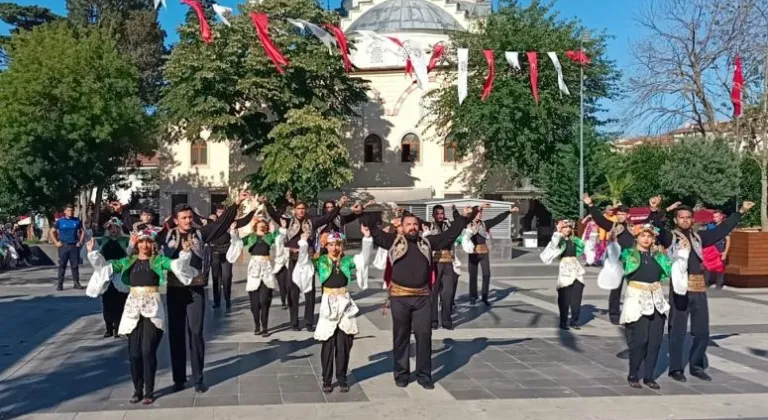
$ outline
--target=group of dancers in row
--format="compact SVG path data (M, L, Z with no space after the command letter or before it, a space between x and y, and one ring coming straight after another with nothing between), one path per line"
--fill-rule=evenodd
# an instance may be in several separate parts
M745 201L740 208L712 230L693 231L693 209L676 203L668 207L666 211L674 213L674 227L670 230L665 227L665 213L659 210L661 198L657 196L650 199L651 213L640 226L633 226L629 220L627 207L617 207L615 222L611 222L594 206L590 197L585 195L584 202L597 225L609 232L605 261L598 277L598 286L610 291L609 312L614 323L624 325L629 353L629 373L627 379L632 388L641 388L640 367L644 364L642 382L651 389L661 388L653 376L663 335L665 322L669 317L669 377L680 382L688 381L684 373L683 352L690 319L693 341L689 356L690 374L700 380L712 381L706 371L706 351L709 341L709 315L706 283L703 272L704 248L723 240L739 223L741 216L752 208L754 203ZM578 328L585 271L578 259L584 253L584 241L574 233L574 221L562 220L548 245L540 255L545 264L560 261L557 287L561 329ZM669 304L662 286L663 282L670 282ZM621 307L619 319L613 319Z
M258 208L236 220L241 203L251 196L245 191L213 218L201 222L190 206L183 204L176 207L164 226L152 226L150 214L141 213L142 221L132 226L130 238L124 235L125 223L118 216L107 221L105 237L87 241L88 260L95 269L85 293L92 297L102 296L108 335L128 336L131 373L135 389L131 402L153 403L157 363L156 352L167 325L175 392L183 389L187 381L186 362L188 340L193 381L197 393L208 390L203 381L204 351L203 330L207 283L205 246L213 250L214 307L219 297L215 263L225 260L230 268L244 250L249 253L246 288L249 295L256 334L268 335L268 318L273 290L278 287L282 276L288 290L287 297L292 327L299 331L298 312L299 295L305 295L305 327L321 342L323 392L333 392L334 364L336 384L341 392L348 392L347 370L353 338L358 332L355 316L359 310L350 294L349 286L355 282L361 290L367 287L369 265L384 270L393 325L394 378L397 386L406 387L410 381L409 346L411 334L416 338L416 379L425 389L432 389L431 368L431 333L438 323L437 303L441 300L442 326L450 329L458 268L453 251L457 243L468 251L470 277L476 281L479 265L483 270L482 301L487 304L490 275L487 237L489 229L504 220L514 208L486 221L482 219L482 207L465 208L462 215L454 208L453 222L447 221L443 207L434 208L434 221L428 223L406 212L382 229L372 213L364 213L364 205L354 204L351 215L341 216L340 211L348 202L346 197L325 204L323 214L308 217L306 202L293 201L293 214L287 217L280 213L263 197L258 198ZM344 224L357 218L363 235L362 249L355 257L345 255ZM318 323L315 329L315 276L322 289ZM167 284L166 305L162 303L158 289ZM225 305L230 306L230 287L223 286ZM478 299L477 288L469 284L472 304ZM249 224L252 231L241 237L239 229Z

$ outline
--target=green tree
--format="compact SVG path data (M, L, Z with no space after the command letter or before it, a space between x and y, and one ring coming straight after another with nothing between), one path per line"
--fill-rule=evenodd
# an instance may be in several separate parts
M306 107L299 110L289 111L285 122L275 127L270 133L270 137L273 142L265 146L261 154L261 169L252 177L252 186L260 192L266 192L270 200L274 202L280 198L282 192L292 190L295 196L308 201L316 201L319 192L325 189L338 189L353 179L353 173L348 164L349 155L348 150L342 142L342 125L339 119L324 117L313 107Z
M721 206L729 200L739 195L741 174L739 168L739 157L724 140L708 140L697 139L679 142L670 149L669 160L661 166L660 175L663 190L669 194L674 195L689 204L700 204L712 207Z
M217 22L212 23L214 42L208 45L201 41L197 19L189 13L187 23L179 28L180 40L169 57L165 73L167 83L158 109L165 125L184 129L169 131L167 141L194 140L204 128L211 130L211 141L227 139L241 144L246 154L256 157L265 164L255 176L256 184L269 190L259 190L273 197L282 196L286 191L284 172L275 165L267 164L278 150L268 146L282 138L284 132L294 132L303 121L289 121L289 115L310 115L320 120L307 123L309 132L320 126L347 123L355 114L355 107L366 100L367 81L346 75L337 49L330 55L325 46L310 35L303 35L282 19L271 19L270 34L276 45L291 62L282 75L278 73L259 42L249 17L249 11L265 12L273 17L297 18L319 23L338 23L338 14L321 9L314 0L265 0L257 4L252 2L241 5L239 15L229 18L232 26L227 27ZM337 159L337 131L332 131L331 139L318 143L312 151L313 158L299 156L309 163L331 161L339 165L337 169L343 172L350 168L346 159ZM293 181L325 183L325 188L335 188L338 184L314 171L315 165L302 165L306 173L296 175ZM297 189L313 195L303 196L297 191L297 198L309 200L314 197L315 186L302 187L295 185Z
M0 151L0 206L17 210L52 210L73 199L79 192L105 183L116 175L119 168L140 152L151 148L146 139L148 119L138 93L138 75L135 67L120 54L111 38L101 30L75 27L64 21L45 25L14 35L7 47L9 66L0 76Z
M644 143L620 156L620 166L621 170L632 175L634 182L627 188L623 197L623 203L631 207L646 207L650 198L659 194L665 195L665 201L671 204L670 197L666 196L668 192L664 190L661 177L661 168L670 160L670 147L656 143Z
M589 31L576 20L563 21L547 6L535 0L525 9L516 1L511 1L478 25L478 31L458 32L451 35L451 48L469 48L469 66L468 95L462 104L458 103L455 73L448 74L445 84L431 94L431 109L428 126L434 129L441 140L455 143L460 154L470 154L480 147L486 151L491 166L510 168L522 176L536 180L541 165L546 164L559 149L559 145L570 144L578 137L579 105L579 66L564 56L563 51L580 49L581 35ZM593 34L591 40L585 42L584 47L592 62L585 67L585 117L587 125L597 127L603 123L598 117L601 110L599 99L614 97L617 93L618 72L614 63L606 58L605 35ZM527 60L521 52L522 72L508 71L509 66L504 57L504 51L539 51L539 87L540 103L536 105L532 96ZM496 75L492 93L486 101L481 101L481 89L488 70L482 52L487 49L494 50ZM557 51L562 65L565 81L571 92L570 96L560 94L555 70L545 51ZM456 68L456 62L449 62L448 68Z
M36 6L23 6L13 3L0 3L0 20L11 26L10 34L14 34L21 30L28 30L45 23L52 22L60 17L53 13L47 8ZM2 46L10 40L10 36L0 36L0 67L2 67L7 57Z
M627 192L631 188L634 183L634 179L631 173L625 172L622 173L618 172L614 172L606 175L605 176L607 187L605 193L598 193L594 195L594 198L610 202L614 207L621 203Z
M542 164L538 178L540 187L543 191L543 203L556 219L577 219L579 215L579 149L577 141L569 144L558 145L558 150L552 158ZM605 138L588 127L585 131L585 192L597 192L606 190L606 175L615 166L613 154Z
M162 68L166 51L164 44L165 32L160 26L157 20L157 13L152 0L67 0L68 20L74 24L96 26L107 31L115 42L120 52L129 56L139 71L141 83L140 88L141 96L146 105L155 105L159 97L161 87L163 83Z

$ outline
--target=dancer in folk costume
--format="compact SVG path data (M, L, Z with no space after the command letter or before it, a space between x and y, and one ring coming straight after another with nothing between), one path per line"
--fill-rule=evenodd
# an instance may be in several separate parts
M559 272L557 282L558 304L560 319L560 329L569 330L568 317L569 306L571 314L570 328L580 329L579 319L584 286L584 278L585 271L577 259L583 254L584 246L583 240L574 234L574 222L569 220L563 220L557 223L557 230L553 235L550 242L540 255L542 261L546 264L551 264L554 260L559 258Z
M246 289L250 300L250 306L255 325L254 334L261 335L265 337L269 335L268 320L273 291L277 286L276 274L285 268L285 262L273 262L271 255L272 251L277 256L282 255L285 244L285 237L286 231L284 227L270 232L269 224L262 214L257 213L253 217L252 225L253 225L252 233L241 239L237 233L237 224L233 224L230 232L231 242L226 258L230 263L234 263L245 248L251 256L248 264Z
M440 323L444 329L452 330L453 326L451 317L458 281L460 262L454 255L454 246L461 243L462 235L458 240L445 249L433 250L433 262L435 279L432 289L432 329L437 329ZM423 222L424 231L423 236L437 235L444 232L450 228L451 222L446 218L444 206L440 205L435 205L432 211L433 217L433 222ZM453 219L457 220L461 215L453 206Z
M599 228L590 215L584 219L585 228L582 236L582 240L584 243L584 252L585 262L587 266L599 265L598 250L598 246Z
M119 334L128 336L130 368L134 386L134 394L129 402L136 403L143 399L144 404L151 404L154 400L154 390L157 361L156 353L165 328L165 312L158 288L166 283L166 272L170 270L181 284L189 285L195 277L199 275L199 271L190 265L193 245L190 239L184 240L178 258L173 260L163 255L159 255L154 231L148 230L130 239L135 243L134 252L131 256L109 261L97 250L94 239L87 243L88 258L94 269L86 291L87 295L94 298L105 292L111 283L114 274L118 274L122 283L130 289L119 326Z
M490 306L489 295L490 279L491 275L490 264L490 251L488 245L491 229L502 222L513 212L517 212L518 208L511 205L509 210L503 212L496 216L486 220L482 220L483 214L483 209L490 207L489 203L484 205L471 207L471 211L476 215L466 228L462 235L461 244L462 248L468 255L469 288L470 292L470 304L474 305L478 299L477 280L480 266L483 272L482 279L481 300L486 306ZM465 213L469 211L465 208Z
M598 285L605 290L615 290L625 279L628 285L624 290L620 322L624 325L629 353L629 373L627 379L630 386L634 388L641 388L639 373L641 364L644 362L643 383L651 389L660 389L659 384L655 381L654 374L661 344L666 317L670 307L665 298L661 283L669 281L673 263L668 256L654 245L660 229L650 224L646 224L640 227L635 246L622 250L616 242L611 243L608 248L605 264L598 277Z
M364 235L361 252L354 256L344 255L344 234L335 231L322 233L319 244L327 251L316 258L310 258L308 240L311 234L304 232L299 242L299 255L295 273L305 277L307 281L311 280L316 272L323 290L317 327L314 334L315 339L322 342L321 356L322 368L322 391L328 393L333 391L332 381L335 361L335 375L340 390L343 394L349 391L347 376L348 365L354 336L359 332L355 317L359 310L349 293L349 286L356 281L359 288L363 290L367 289L368 267L373 246L369 229L361 225L361 231Z
M120 273L114 273L106 291L102 295L103 314L106 326L105 338L110 336L119 337L118 333L120 321L127 297L129 291L127 286L123 284L120 277ZM129 237L123 234L123 228L121 219L114 217L107 221L104 227L106 236L96 238L96 243L101 254L108 260L118 260L127 256L129 247Z

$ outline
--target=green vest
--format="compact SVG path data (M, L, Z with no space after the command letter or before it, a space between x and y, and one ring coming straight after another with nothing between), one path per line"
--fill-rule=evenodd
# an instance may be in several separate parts
M574 243L576 255L578 257L582 255L584 251L584 244L582 239L578 237L574 237L570 240ZM565 239L562 239L559 245L559 249L561 253L565 251L566 248Z
M117 260L107 261L112 265L113 271L121 273L121 280L123 284L130 286L130 271L132 266L138 259L138 255L133 255ZM159 277L159 285L163 286L166 282L166 271L171 269L171 259L162 255L156 255L150 259L150 267Z
M314 262L321 286L329 278L332 272L334 264L330 256L326 255L319 256ZM338 266L347 279L349 284L355 281L352 273L356 270L353 256L342 256Z
M259 242L264 242L270 247L274 244L275 240L279 233L277 232L272 232L262 235L264 236L259 236L254 233L250 234L243 239L244 245L244 249L246 250L250 249L250 247Z
M620 257L623 262L624 278L629 281L631 276L640 267L641 259L640 251L635 247L623 250ZM669 280L672 266L672 262L666 254L658 251L654 251L654 258L662 269L661 281L665 282Z

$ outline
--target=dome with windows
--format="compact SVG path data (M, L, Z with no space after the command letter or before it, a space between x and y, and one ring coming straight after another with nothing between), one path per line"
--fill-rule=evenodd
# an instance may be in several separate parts
M360 30L369 30L383 33L390 32L399 32L416 30L421 31L464 31L465 29L453 16L444 9L426 0L387 0L366 11L360 16L347 28L345 32L352 32Z

